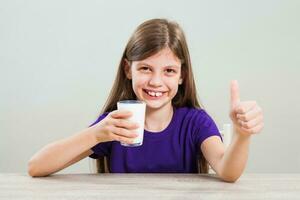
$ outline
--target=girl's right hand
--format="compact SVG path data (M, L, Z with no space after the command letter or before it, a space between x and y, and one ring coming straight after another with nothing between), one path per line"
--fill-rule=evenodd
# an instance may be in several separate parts
M128 144L133 143L135 137L139 136L138 135L136 131L133 131L139 127L138 123L135 123L128 120L128 118L133 114L129 111L121 110L116 110L111 112L105 117L105 118L91 128L93 128L96 130L95 133L98 142L118 141L121 142L126 143Z

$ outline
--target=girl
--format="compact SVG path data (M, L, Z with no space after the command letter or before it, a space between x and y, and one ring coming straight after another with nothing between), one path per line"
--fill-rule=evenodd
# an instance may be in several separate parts
M259 132L263 126L263 117L261 108L253 101L241 102L239 98L239 92L237 82L232 80L231 87L231 109L230 114L234 127L234 136L230 145L225 149L219 132L214 122L204 109L200 105L197 97L188 48L183 31L177 23L162 19L152 19L141 24L132 35L123 53L113 87L100 116L91 126L68 138L49 144L33 156L29 162L28 173L32 176L45 176L56 172L71 165L88 156L97 159L107 157L107 170L113 173L119 172L186 173L208 173L208 162L222 180L232 182L236 181L244 169L247 161L249 144L251 135ZM144 101L146 105L144 140L143 145L138 147L129 147L121 146L119 142L132 143L136 135L135 130L139 126L127 120L132 114L128 111L118 111L116 105L119 100L134 99Z

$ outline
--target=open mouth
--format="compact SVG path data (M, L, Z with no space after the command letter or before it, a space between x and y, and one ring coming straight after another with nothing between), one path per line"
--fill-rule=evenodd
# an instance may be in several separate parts
M143 92L148 95L146 96L149 97L153 99L154 97L156 99L161 97L167 92L158 91L154 91L143 89Z

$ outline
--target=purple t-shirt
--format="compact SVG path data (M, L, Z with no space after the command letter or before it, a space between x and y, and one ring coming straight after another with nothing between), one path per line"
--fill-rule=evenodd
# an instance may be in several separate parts
M94 153L89 156L92 158L97 158L100 156L106 156L108 161L108 165L110 173L197 173L198 165L197 161L201 143L210 136L218 136L222 139L217 127L211 117L202 109L184 107L180 108L174 108L174 113L170 123L162 132L151 132L144 129L144 137L142 146L132 147L121 146L119 141L113 141L100 143L91 148ZM97 123L106 117L108 113L103 113L91 126Z

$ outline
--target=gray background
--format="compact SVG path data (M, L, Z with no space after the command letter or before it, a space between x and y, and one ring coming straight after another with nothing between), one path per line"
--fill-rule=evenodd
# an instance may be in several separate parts
M220 128L225 123L229 123L229 83L231 79L236 79L240 82L241 100L256 100L264 110L265 127L261 133L252 137L249 161L245 172L270 172L300 172L299 139L299 97L300 33L300 1L281 0L229 1L142 1L138 0L134 1L40 1L36 0L26 1L0 1L0 96L0 172L26 172L28 159L47 143L67 137L80 131L95 120L108 94L115 76L116 68L126 43L136 26L145 20L157 17L163 17L179 22L186 33L191 55L194 72L200 98L205 107ZM89 172L87 159L86 159L61 172Z

